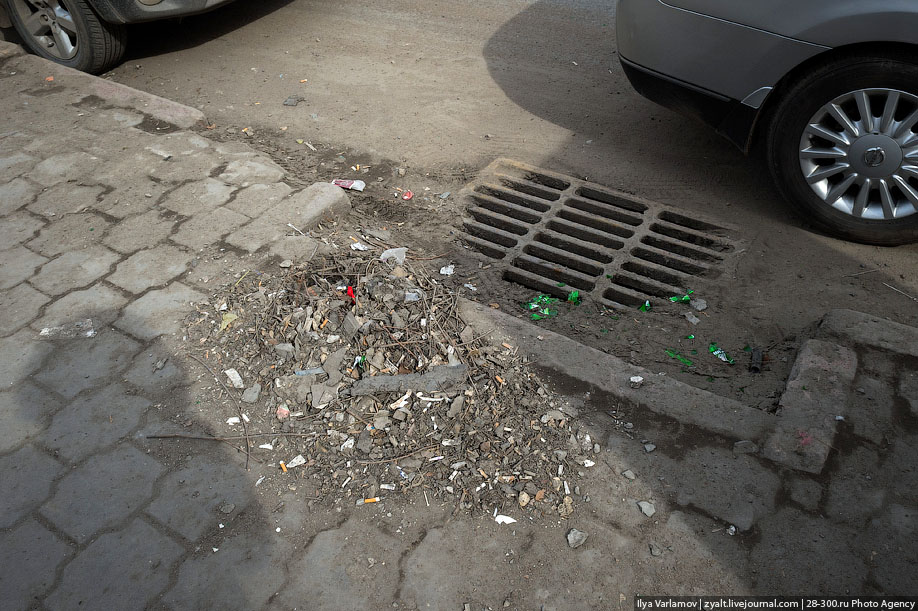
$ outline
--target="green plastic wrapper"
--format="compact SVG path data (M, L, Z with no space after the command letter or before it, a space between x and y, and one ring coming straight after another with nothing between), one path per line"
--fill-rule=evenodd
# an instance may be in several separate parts
M679 296L680 295L670 297L670 301L675 303L682 302L689 302L691 299L691 295L695 292L692 290L687 290L687 294Z
M575 290L568 293L567 301L576 305L580 304L582 300L580 296L579 291Z
M672 349L668 349L664 352L672 358L677 360L683 364L687 366L693 366L693 361L683 356L674 350Z
M709 346L709 351L716 357L722 361L727 363L733 365L735 361L721 348L717 344L712 342Z
M652 307L650 302L647 300L641 305L640 305L638 309L643 312L645 312L650 311Z
M536 321L555 316L558 311L551 309L551 306L558 302L558 298L552 297L545 294L539 294L526 303L521 304L524 309L530 311L530 316L532 320Z

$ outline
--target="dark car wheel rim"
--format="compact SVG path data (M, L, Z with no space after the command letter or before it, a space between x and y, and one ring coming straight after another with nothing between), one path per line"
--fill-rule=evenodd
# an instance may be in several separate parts
M68 60L73 58L78 53L78 38L72 14L64 0L12 0L12 5L23 25L25 30L35 43L47 53L57 59Z
M915 130L918 123L918 96L894 89L861 89L841 95L819 109L809 121L800 140L799 160L804 179L816 195L828 206L858 219L879 220L896 220L918 213L918 134Z

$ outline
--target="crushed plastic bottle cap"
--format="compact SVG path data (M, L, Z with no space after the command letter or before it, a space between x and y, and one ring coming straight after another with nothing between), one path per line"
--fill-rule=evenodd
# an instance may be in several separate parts
M735 361L721 348L717 344L712 342L709 346L709 351L716 357L722 361L732 365Z
M401 198L404 200L411 200L413 197L413 192L409 190L407 190L402 194Z
M568 293L567 301L576 305L579 305L582 300L579 291L575 290Z
M640 305L638 309L643 312L646 312L651 310L652 306L649 300L645 300L645 302L644 303Z
M351 190L362 191L364 190L366 186L365 182L361 180L357 180L335 179L331 183L342 188Z
M545 294L540 294L532 298L529 302L521 304L523 308L531 312L531 319L535 321L555 316L558 310L552 310L550 306L558 302L558 298L552 297Z
M664 352L672 358L677 360L683 364L689 367L693 365L693 361L683 356L674 350L672 349L668 349Z
M691 295L695 292L692 290L688 290L686 294L679 296L680 295L669 297L670 301L675 303L684 302L688 302L692 300Z

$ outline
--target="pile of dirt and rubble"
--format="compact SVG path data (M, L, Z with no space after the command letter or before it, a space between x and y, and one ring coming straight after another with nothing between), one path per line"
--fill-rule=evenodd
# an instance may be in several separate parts
M428 270L424 261L412 261L404 249L390 249L366 236L343 254L321 255L301 264L282 262L282 273L247 276L228 286L193 316L186 331L197 360L209 363L240 411L226 422L244 438L252 457L278 466L268 477L280 483L304 480L318 498L347 498L359 504L416 489L431 501L452 499L461 508L498 513L504 508L520 506L533 515L570 515L578 471L591 466L599 446L570 420L572 411L556 401L512 345L488 343L461 320L457 310L459 295L444 284L450 270Z

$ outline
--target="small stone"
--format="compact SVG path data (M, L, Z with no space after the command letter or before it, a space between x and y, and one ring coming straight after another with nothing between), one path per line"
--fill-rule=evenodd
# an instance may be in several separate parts
M290 413L289 409L285 403L277 407L276 412L276 416L279 421L283 421L290 417Z
M588 534L572 527L566 535L568 544L570 548L575 549L583 545L588 538Z
M565 518L569 516L573 513L573 499L569 496L565 496L562 502L558 507L558 510L560 517Z
M280 261L279 267L284 268L284 269L292 267L293 263L291 259L286 259L281 262Z
M652 503L645 501L639 501L637 504L644 515L648 517L652 517L656 512L654 505Z
M281 343L274 346L275 352L283 359L292 359L295 354L295 348L293 344L289 343Z
M629 470L625 470L622 474L624 477L630 480L635 480L636 476L633 471Z
M641 376L631 376L629 380L630 386L631 388L636 389L641 387L645 379Z
M398 168L397 171L397 175L400 177L404 177L406 174L406 169L404 168ZM465 606L468 607L468 605Z
M753 454L757 453L759 449L757 445L753 441L747 440L740 440L742 441L735 442L733 446L733 450L734 454Z
M240 375L236 369L232 368L225 370L225 374L231 383L233 387L240 389L245 388L244 383Z
M524 491L519 493L518 499L520 507L525 507L530 501L530 495Z
M231 514L235 509L235 504L231 503L224 503L219 507L219 511L224 514Z
M654 451L656 449L656 445L651 443L645 443L644 446L645 452L649 453Z
M262 389L261 385L257 383L245 390L242 395L241 400L246 403L253 404L257 402L259 398Z
M663 552L663 549L653 542L649 542L649 547L651 555L655 557L661 556Z
M458 416L462 411L464 406L465 399L464 395L459 395L453 400L449 409L447 413L447 418L454 418Z
M703 311L708 308L706 301L703 299L692 299L690 302L691 307L697 311Z
M701 321L694 313L690 312L683 314L687 321L694 325L698 325Z

